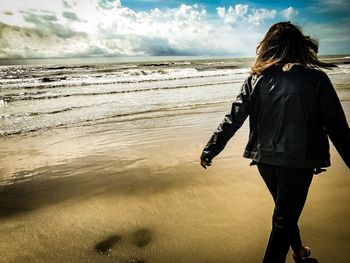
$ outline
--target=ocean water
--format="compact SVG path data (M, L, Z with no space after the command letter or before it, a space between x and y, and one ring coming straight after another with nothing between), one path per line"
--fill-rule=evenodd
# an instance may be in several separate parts
M231 99L229 95L232 91L224 88L218 97L215 87L219 85L227 87L233 83L241 82L247 74L247 68L241 66L245 61L234 60L232 61L173 61L107 64L39 65L17 65L0 67L0 136L8 135L72 125L91 125L103 121L131 121L135 118L145 117L150 118L166 112L167 113L197 109L213 104L221 103Z
M67 127L79 125L93 125L103 122L127 122L142 118L154 118L170 114L185 114L189 112L200 112L208 107L227 103L233 99L241 84L247 76L252 59L202 59L198 60L182 60L105 63L90 64L86 63L22 65L6 65L0 66L0 136L4 136L62 127ZM350 64L343 63L349 60L347 56L332 58L341 62L338 69L328 72L340 85L346 83L350 70Z

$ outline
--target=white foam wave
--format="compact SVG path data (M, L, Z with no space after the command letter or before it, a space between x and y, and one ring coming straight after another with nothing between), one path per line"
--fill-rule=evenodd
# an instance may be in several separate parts
M339 67L337 68L335 68L330 70L326 70L327 74L331 75L335 75L344 74L346 75L350 74L350 64L341 64L337 66Z
M220 76L230 76L234 79L243 79L248 72L248 68L236 69L205 70L198 70L194 68L183 68L179 69L169 68L171 69L163 68L159 68L150 70L136 69L130 69L119 72L111 73L90 74L77 76L65 77L66 78L61 77L57 79L53 78L48 81L37 78L21 82L0 83L0 90L11 89L42 88L47 88L79 86L98 85L125 83L135 83L159 81L174 80L192 78L200 78Z
M2 107L6 107L7 105L7 101L3 99L0 99L0 109Z

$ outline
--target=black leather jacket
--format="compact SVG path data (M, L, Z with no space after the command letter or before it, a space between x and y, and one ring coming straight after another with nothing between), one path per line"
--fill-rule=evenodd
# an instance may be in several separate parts
M330 158L328 136L346 164L350 169L350 133L347 120L336 92L327 74L320 70L296 65L289 71L283 71L280 66L275 66L263 75L251 75L244 81L239 94L232 104L231 111L227 114L214 132L204 149L200 158L210 163L214 157L222 151L229 140L241 126L248 115L250 127L249 139L243 156L253 160L251 164L258 162L288 167L307 168L317 168L330 166Z

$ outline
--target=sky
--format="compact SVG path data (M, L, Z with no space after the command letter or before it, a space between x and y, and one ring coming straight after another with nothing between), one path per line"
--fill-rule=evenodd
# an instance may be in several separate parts
M196 56L255 57L255 48L270 26L279 21L290 21L302 27L304 33L318 40L320 44L320 54L350 54L350 0L314 0L292 1L275 0L265 1L236 1L222 0L218 1L172 0L168 1L158 0L0 0L0 59L57 58L143 56Z

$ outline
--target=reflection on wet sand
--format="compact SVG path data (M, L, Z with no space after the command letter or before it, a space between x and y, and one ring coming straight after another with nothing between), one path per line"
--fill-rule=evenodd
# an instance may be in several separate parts
M173 175L168 170L152 171L148 166L136 166L135 164L141 161L140 159L130 160L120 160L106 156L90 156L76 159L68 163L49 166L36 169L32 171L22 171L14 175L15 180L11 180L9 184L4 185L0 187L0 196L1 208L0 217L6 217L18 213L32 211L57 203L74 199L81 199L92 198L99 195L118 196L126 196L130 195L143 196L160 192L165 192L172 188L177 187L181 188L185 185L190 183L191 178ZM25 180L25 174L31 174L30 180ZM119 167L113 166L109 167L113 163Z

